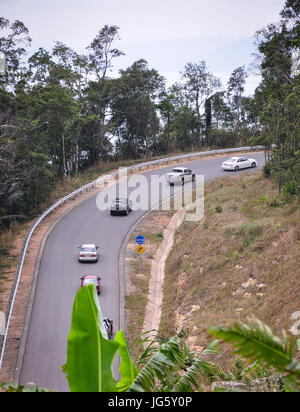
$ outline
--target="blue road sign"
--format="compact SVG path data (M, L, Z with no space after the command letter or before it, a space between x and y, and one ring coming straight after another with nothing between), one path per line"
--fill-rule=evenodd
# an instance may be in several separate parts
M145 242L145 237L141 235L140 235L136 237L136 243L140 245L144 244Z

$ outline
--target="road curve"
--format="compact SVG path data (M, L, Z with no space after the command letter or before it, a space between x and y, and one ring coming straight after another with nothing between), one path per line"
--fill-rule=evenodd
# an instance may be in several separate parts
M75 295L80 285L80 277L84 274L101 274L102 280L102 289L100 297L100 301L102 312L114 320L114 330L118 331L120 326L119 265L119 251L129 230L137 220L141 218L145 211L135 211L126 216L110 216L109 212L99 211L96 205L96 194L65 215L55 226L48 237L44 248L36 287L36 291L23 360L19 373L21 384L34 383L41 387L57 391L69 391L67 380L61 371L61 367L66 361L67 339L71 324L72 307ZM205 182L218 177L233 176L236 172L224 172L220 167L223 157L218 157L184 163L179 165L189 167L198 175L204 175ZM100 259L98 263L88 264L80 264L77 259L78 246L84 243L95 243L100 245ZM169 171L171 166L143 173L149 183L152 174L161 175ZM264 163L264 153L248 153L247 156L258 159L260 169ZM249 172L249 168L236 173L241 174Z

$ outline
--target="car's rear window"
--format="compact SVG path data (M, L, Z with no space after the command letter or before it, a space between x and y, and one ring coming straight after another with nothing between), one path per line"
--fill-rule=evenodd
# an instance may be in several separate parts
M172 172L177 173L181 173L184 172L180 169L172 169Z
M95 252L96 251L95 248L91 247L82 247L81 250L81 252Z
M126 199L120 198L119 200L118 198L114 200L114 203L126 203Z
M88 285L93 283L96 284L97 284L97 279L95 278L85 278L83 283L85 284L83 285Z

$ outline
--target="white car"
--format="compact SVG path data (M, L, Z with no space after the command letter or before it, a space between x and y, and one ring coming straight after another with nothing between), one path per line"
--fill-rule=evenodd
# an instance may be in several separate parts
M99 246L98 246L94 244L84 244L79 247L79 249L80 249L78 258L80 262L97 262L99 258Z
M167 174L166 175L166 181L171 185L173 185L177 183L184 184L189 181L195 181L195 174L193 174L192 170L182 167L175 167L177 168L173 168L171 172Z
M222 166L223 170L232 170L237 171L241 169L249 168L253 168L257 167L258 163L255 159L243 157L233 157L229 159L222 163Z

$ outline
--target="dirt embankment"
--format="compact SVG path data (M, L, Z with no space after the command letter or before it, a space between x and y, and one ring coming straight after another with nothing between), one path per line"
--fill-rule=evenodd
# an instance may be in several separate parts
M208 334L209 327L214 324L225 326L231 325L236 321L246 321L249 317L254 316L267 324L280 336L283 329L290 331L295 321L291 316L300 310L300 209L299 202L285 203L278 198L277 188L269 181L262 178L260 171L250 175L237 176L231 179L221 179L210 183L206 186L205 203L205 218L199 222L184 222L176 234L174 247L167 260L164 288L164 297L160 332L169 336L184 328L193 347L204 346L213 339ZM224 367L232 365L231 348L226 347L217 358Z
M159 333L165 336L172 336L181 330L185 331L188 337L187 342L192 350L199 353L212 339L207 330L214 324L228 326L237 321L245 321L254 316L267 324L280 336L283 329L291 332L295 321L293 314L300 312L300 211L299 202L285 203L278 198L277 187L267 180L263 179L260 172L251 173L242 175L235 175L230 179L220 179L206 184L204 220L197 222L184 222L175 232L174 244L169 249L167 230L172 228L171 223L174 212L153 212L139 224L127 245L126 262L126 320L129 345L136 359L141 352L143 346L138 346L136 338L141 333L159 326ZM225 370L233 366L232 348L224 344L216 360ZM142 257L137 255L135 240L136 234L142 234L146 236L145 252ZM163 250L168 254L166 262Z

